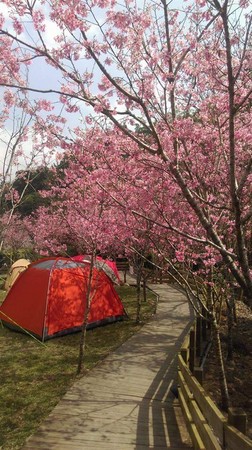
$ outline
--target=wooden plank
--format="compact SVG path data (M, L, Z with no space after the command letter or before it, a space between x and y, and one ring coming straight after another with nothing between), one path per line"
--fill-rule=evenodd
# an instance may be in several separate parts
M181 388L179 386L178 391L178 395L179 401L181 408L182 409L186 424L187 428L189 425L189 424L193 422L191 414L185 398L183 394L183 392Z
M180 370L178 373L178 383L180 387L181 392L191 414L192 421L194 422L205 446L206 450L221 450L221 447L218 442L213 432L207 423L202 413L197 404L193 398L193 396L190 391ZM190 416L187 411L188 418Z
M186 335L186 336L180 349L180 353L186 364L188 365L189 357L189 335Z
M192 374L186 365L181 355L178 355L178 363L179 367L190 390L198 404L204 416L222 445L224 445L224 424L227 423L227 420L212 400L206 393L204 389Z
M202 413L195 400L191 400L189 404L189 409L192 416L193 421L195 424L204 444L206 450L221 450L222 448L219 443L217 439L207 422Z
M136 429L136 420L137 422L137 427L141 429L141 433L146 435L150 434L158 438L164 436L164 430L169 429L170 433L173 429L176 433L177 425L177 419L171 415L167 418L164 411L160 410L158 416L149 414L145 421L144 418L139 423L135 418L134 420L130 417L124 417L116 421L117 426L115 428L115 422L114 418L94 418L87 416L84 420L80 417L69 414L68 416L49 417L39 428L39 432L58 432L63 435L68 434L75 433L85 427L85 439L90 434L98 433L100 430L103 434L108 433L112 436L115 434L121 434L125 436L130 435L134 436ZM173 441L176 441L176 435L174 432ZM166 422L168 418L169 423Z
M206 450L204 445L200 437L197 429L195 424L193 422L191 425L190 423L190 427L189 434L190 434L193 445L193 449L196 450Z
M179 400L182 411L185 419L186 425L192 441L194 450L206 450L195 424L193 421L192 416L188 407L182 391L181 388L178 388L179 394Z
M193 394L204 416L218 438L222 445L224 442L224 425L227 421L224 416L217 407L210 397L206 394L204 390L193 376L192 378L192 383L193 389L192 387Z
M189 335L187 334L185 338L181 347L182 348L189 348Z
M120 444L118 447L118 443L107 443L103 441L92 442L88 442L84 444L81 442L74 442L68 443L63 441L59 442L54 440L50 441L49 444L45 443L42 439L37 439L33 441L35 443L29 443L26 445L24 450L71 450L105 450L121 450ZM141 444L137 444L137 450L167 450L167 446L147 445ZM175 446L169 447L169 450L193 450L191 446ZM133 447L130 445L123 445L123 450L133 450Z
M234 427L226 424L224 427L225 442L226 446L226 450L251 450L252 448L252 440L239 431Z
M193 396L190 391L180 370L178 370L178 384L183 394L183 398L184 397L187 404L189 403L189 401L193 399Z

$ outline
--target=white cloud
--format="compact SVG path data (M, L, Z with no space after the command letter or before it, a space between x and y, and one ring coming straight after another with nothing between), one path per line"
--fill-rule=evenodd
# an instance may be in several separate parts
M54 48L58 46L58 44L55 40L56 36L60 34L61 32L60 28L59 28L55 22L54 22L48 17L47 19L46 17L45 24L46 30L43 36L44 41L48 49Z
M0 14L2 14L6 20L7 18L8 20L9 16L8 8L5 4L1 3L0 4Z

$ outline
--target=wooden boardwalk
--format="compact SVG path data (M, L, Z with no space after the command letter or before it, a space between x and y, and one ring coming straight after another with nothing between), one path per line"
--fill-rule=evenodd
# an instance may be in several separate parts
M89 374L76 381L72 387L53 410L34 435L27 440L22 450L134 450L163 449L180 450L193 448L185 426L180 407L170 388L176 385L176 373L177 367L176 354L189 327L191 320L188 304L184 295L174 288L166 284L149 286L160 295L157 314L154 319L92 370Z

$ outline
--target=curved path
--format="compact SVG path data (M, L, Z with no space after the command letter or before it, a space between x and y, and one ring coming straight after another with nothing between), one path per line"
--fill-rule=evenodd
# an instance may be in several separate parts
M186 429L178 402L170 389L176 386L176 354L189 328L192 318L185 296L175 288L166 284L158 285L149 285L160 297L155 318L92 370L89 374L78 380L57 405L35 434L28 439L23 450L131 450L166 449L179 450L192 448L190 439Z

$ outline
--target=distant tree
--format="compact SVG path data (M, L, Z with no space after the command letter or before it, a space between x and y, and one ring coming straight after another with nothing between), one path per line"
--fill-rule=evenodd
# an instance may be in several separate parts
M16 177L12 185L13 189L17 190L19 197L24 190L25 192L22 199L17 207L17 212L23 217L27 216L31 214L40 206L48 204L48 199L45 199L41 196L40 191L48 190L51 186L55 177L54 171L50 168L41 166L34 169L27 171L16 172Z

